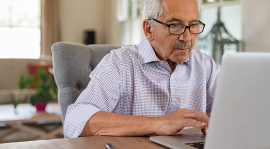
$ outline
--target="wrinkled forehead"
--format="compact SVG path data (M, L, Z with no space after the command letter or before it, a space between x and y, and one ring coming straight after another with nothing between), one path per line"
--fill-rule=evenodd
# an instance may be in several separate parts
M198 7L196 1L197 0L162 0L163 11L162 18L164 17L165 20L167 20L171 18L176 18L180 20L185 21L198 20Z

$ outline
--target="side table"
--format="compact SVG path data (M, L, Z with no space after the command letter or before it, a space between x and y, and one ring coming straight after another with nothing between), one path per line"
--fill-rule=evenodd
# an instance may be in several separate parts
M31 134L36 136L34 140L38 140L51 139L62 138L58 136L63 136L63 128L61 118L61 111L58 103L48 103L45 112L37 112L35 108L29 104L19 104L17 107L17 114L15 114L14 108L12 104L4 105L0 105L0 126L5 126L8 128L4 131L0 131L0 144L2 139L10 135L15 132L19 131L23 131ZM47 124L55 124L58 126L53 129L49 129L51 130L41 127Z

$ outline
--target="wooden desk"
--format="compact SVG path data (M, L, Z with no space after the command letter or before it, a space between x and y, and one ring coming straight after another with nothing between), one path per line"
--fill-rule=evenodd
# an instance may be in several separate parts
M19 104L17 108L17 113L16 115L14 109L13 105L0 105L0 125L9 127L8 128L8 129L3 132L1 130L0 135L0 140L9 135L17 131L23 131L37 136L34 140L51 139L60 138L56 136L59 134L63 134L63 129L61 119L61 113L60 109L59 104L55 103L49 103L46 108L45 111L47 112L36 112L36 111L35 107L34 107L29 104ZM38 124L49 124L47 123L60 124L56 128L52 130L48 130ZM39 127L35 127L33 126L38 126Z
M91 148L92 149L106 149L105 143L111 143L114 149L166 149L166 147L157 144L150 141L148 137L115 137L99 136L94 136L92 137L85 137L66 139L60 139L46 140L34 141L22 142L12 143L0 144L0 149L20 149L24 148L31 149L83 149ZM191 133L201 131L198 129L192 129L188 130L184 130L180 133Z

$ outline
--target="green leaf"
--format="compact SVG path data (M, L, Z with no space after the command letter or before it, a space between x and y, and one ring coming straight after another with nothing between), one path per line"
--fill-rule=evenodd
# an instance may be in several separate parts
M34 83L35 77L32 75L30 75L26 76L26 79L24 75L23 74L20 78L19 83L19 87L21 90L27 87L32 85Z
M39 80L41 80L45 82L46 82L47 78L48 78L48 74L46 70L44 69L39 69L38 68L37 73Z
M29 100L30 104L34 106L37 104L38 100L37 96L35 95L30 95Z
M25 87L24 79L24 75L23 74L20 78L19 83L19 87L20 89L24 89Z
M29 86L33 84L35 80L35 76L31 75L28 75L26 79L26 85Z
M21 102L21 99L16 99L18 100L13 101L13 105L16 110L17 105Z

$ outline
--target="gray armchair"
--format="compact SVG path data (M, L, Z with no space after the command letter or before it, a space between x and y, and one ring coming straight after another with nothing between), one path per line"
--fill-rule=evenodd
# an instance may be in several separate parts
M51 51L52 49L53 63L54 75L56 83L58 87L58 101L60 105L62 114L62 121L64 122L65 117L67 108L70 104L74 103L80 94L87 86L90 80L89 76L91 72L97 65L105 55L109 53L113 49L119 48L112 45L90 45L86 46L86 45L72 43L62 42L58 42L53 45Z

